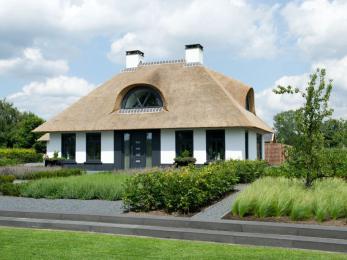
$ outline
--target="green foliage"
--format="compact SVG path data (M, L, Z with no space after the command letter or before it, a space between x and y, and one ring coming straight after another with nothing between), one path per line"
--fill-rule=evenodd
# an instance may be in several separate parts
M322 129L321 129L324 136L325 147L330 148L346 148L347 146L347 121L342 119L329 119L323 122Z
M36 151L42 152L44 148L42 144L39 144L36 140L42 135L31 131L44 122L45 121L32 113L24 112L23 113L13 106L13 104L8 102L4 99L5 100L0 100L0 147L6 147L10 148L14 147L23 148L34 148L39 149Z
M50 171L52 170L46 171L30 172L24 175L20 175L22 179L31 180L45 178L64 177L72 176L76 176L85 174L85 171L81 169L75 168L65 168L57 170Z
M324 175L330 177L339 177L343 178L347 180L347 149L325 149L323 152L324 163L322 164L322 168L321 170Z
M257 160L253 161L249 160L229 160L231 161L226 161L226 167L234 168L240 183L248 183L252 182L260 177L262 177L264 174L265 169L268 167L268 163L265 161Z
M184 150L178 157L174 158L175 165L179 167L182 166L187 166L191 164L195 164L196 160L196 159L191 156L191 152L187 150Z
M13 175L0 175L0 184L7 183L11 183L17 178Z
M8 162L8 165L23 163L39 162L42 161L42 154L38 154L35 150L31 149L13 148L0 148L0 163L2 159L4 163L5 162Z
M223 162L215 163L199 168L193 166L183 167L178 170L171 170L159 172L155 172L144 174L138 174L128 179L125 185L125 190L123 200L126 207L132 210L139 211L145 211L161 209L171 212L176 211L186 213L193 212L206 205L210 202L220 198L226 193L232 191L234 185L238 180L235 170L235 167L231 167Z
M276 135L278 142L280 142L289 145L294 145L297 141L297 132L295 119L297 111L293 110L288 110L290 111L281 112L275 115L274 118L274 127Z
M15 184L7 182L7 183L0 184L0 194L8 196L19 196L20 194L20 186L19 184Z
M295 179L266 177L256 181L239 194L232 207L233 214L243 217L249 215L257 216L262 218L267 217L274 217L287 216L294 220L301 220L314 218L319 221L323 221L331 219L343 218L347 218L347 183L340 179L328 179L316 180L311 188L306 189L303 180Z
M325 78L326 73L324 69L317 69L317 71L310 76L310 80L305 91L300 93L305 100L304 106L295 112L295 123L297 131L297 140L288 154L288 162L298 170L305 169L304 174L306 186L311 186L315 179L324 177L321 171L323 160L322 156L324 147L324 136L321 130L324 120L331 116L332 110L327 106L332 88L332 80L326 85ZM291 94L299 92L293 89L290 85L287 88L279 86L274 92L278 94L290 93Z
M2 158L0 156L0 166L7 166L14 165L18 164L18 161L14 159Z
M21 184L20 190L21 196L27 197L57 199L78 199L89 200L93 199L112 200L120 200L123 193L123 189L122 185L129 176L127 175L104 173L89 175L73 176L62 178L45 178L28 182L28 183Z

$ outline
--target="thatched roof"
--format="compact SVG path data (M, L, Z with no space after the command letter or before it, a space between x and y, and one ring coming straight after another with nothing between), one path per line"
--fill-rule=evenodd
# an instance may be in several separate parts
M50 134L49 133L45 133L47 134L43 134L40 138L39 137L37 141L46 142L50 141Z
M254 128L266 132L272 132L270 127L255 115L254 102L254 94L252 88L240 82L213 71L203 66L187 66L184 62L174 64L164 64L145 66L141 66L131 71L120 73L75 103L52 119L46 122L33 131L40 132L94 131L111 130L149 129L172 128L198 128L239 127ZM121 101L127 91L138 84L149 84L159 91L164 101L164 108L161 112L125 114L120 112ZM246 98L247 94L251 96L250 109L253 113L245 109Z

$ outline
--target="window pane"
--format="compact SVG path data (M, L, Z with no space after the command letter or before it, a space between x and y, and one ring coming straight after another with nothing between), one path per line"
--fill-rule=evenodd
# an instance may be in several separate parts
M262 159L262 136L261 134L257 134L257 159L260 160Z
M87 161L100 161L101 159L101 134L99 133L87 133L86 136L86 143L87 157Z
M76 136L74 133L70 133L68 134L62 134L62 157L67 159L68 160L75 160L76 146Z
M224 160L225 158L225 131L223 130L207 130L206 133L207 156L207 161Z
M163 103L161 99L160 94L158 93L153 89L149 87L143 86L145 87L138 87L133 89L128 92L124 98L122 105L122 108L126 109L145 108L162 107Z
M130 167L130 134L128 133L124 133L124 167L125 169L129 169Z
M152 133L150 132L149 131L146 135L146 167L152 167Z
M193 131L189 130L184 130L186 131L176 131L176 157L181 156L184 151L188 151L189 152L189 156L193 156Z

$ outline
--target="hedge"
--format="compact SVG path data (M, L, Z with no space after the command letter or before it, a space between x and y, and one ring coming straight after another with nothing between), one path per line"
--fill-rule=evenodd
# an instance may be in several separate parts
M267 162L262 160L231 160L225 162L228 168L229 167L235 167L235 170L237 175L239 179L239 183L250 183L263 176L267 167L269 166Z
M10 165L24 163L41 162L43 159L42 154L36 153L37 152L33 149L12 148L0 148L0 165Z
M213 201L221 198L228 192L232 191L234 186L238 181L238 177L236 176L235 167L231 167L224 162L220 162L199 168L193 166L183 167L178 170L161 171L157 171L145 174L138 174L128 179L125 184L123 199L124 204L129 210L138 211L163 210L170 212L178 212L187 213L194 212Z

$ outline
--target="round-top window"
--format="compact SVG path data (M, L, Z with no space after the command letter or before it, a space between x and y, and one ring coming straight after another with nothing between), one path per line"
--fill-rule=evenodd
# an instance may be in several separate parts
M163 107L163 103L161 97L159 93L153 89L149 87L138 87L131 89L125 96L122 102L122 109L132 109L151 108L156 108Z

